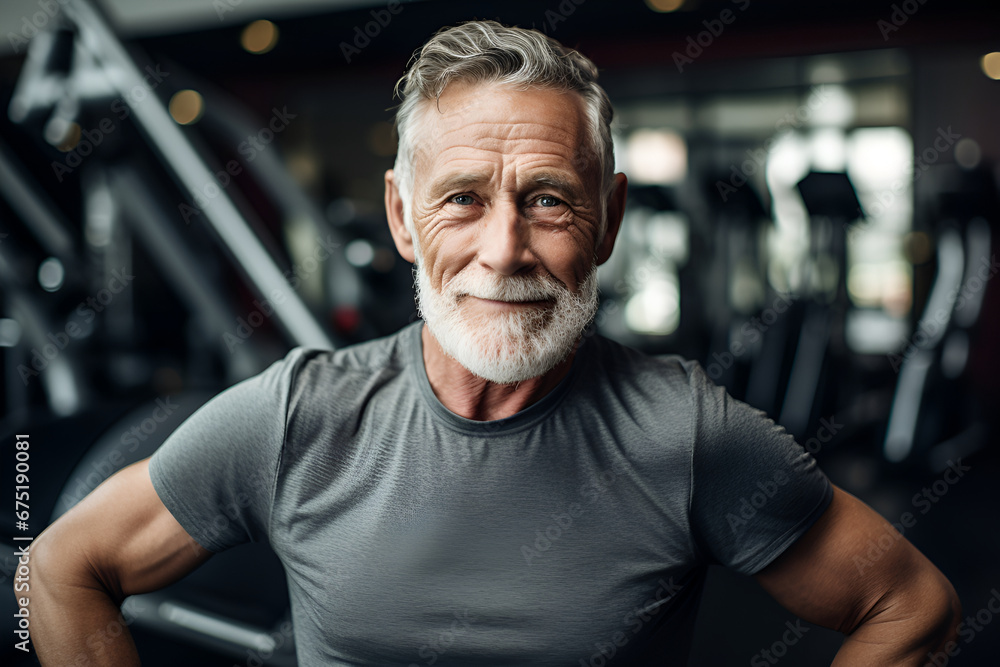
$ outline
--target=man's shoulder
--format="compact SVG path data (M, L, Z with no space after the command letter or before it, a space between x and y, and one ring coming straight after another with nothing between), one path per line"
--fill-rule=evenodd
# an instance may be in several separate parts
M277 365L282 381L288 392L288 413L312 413L315 407L323 411L344 409L348 413L373 392L406 376L404 372L408 359L413 356L410 350L414 337L410 325L390 335L332 350L303 347L295 347Z
M698 362L676 354L664 354L652 355L598 334L585 339L584 345L590 346L590 357L599 369L618 381L629 381L643 383L656 383L690 388L701 383L705 373Z
M586 403L599 406L602 414L617 415L636 425L655 442L662 442L674 435L690 432L699 412L699 406L711 392L712 385L698 362L679 355L652 355L613 340L596 335L590 337L584 345L590 346L584 376L578 384L578 389L586 399Z
M356 343L333 350L303 347L296 347L288 353L282 363L292 368L297 379L318 374L324 375L331 379L335 377L347 377L351 375L368 375L386 370L403 368L406 360L406 349L409 342L411 325L391 334L367 341Z

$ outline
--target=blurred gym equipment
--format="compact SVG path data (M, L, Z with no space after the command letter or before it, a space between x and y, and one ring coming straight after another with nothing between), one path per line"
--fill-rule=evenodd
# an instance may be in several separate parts
M216 392L261 370L293 346L336 347L386 334L415 319L410 267L395 254L381 210L381 173L392 165L391 88L412 51L440 26L480 15L538 28L593 55L616 107L616 162L629 177L629 205L614 253L599 273L602 301L593 329L652 354L679 354L699 360L716 383L770 415L814 451L830 478L895 521L948 461L970 456L977 469L908 535L955 581L968 611L975 610L996 582L995 500L989 474L1000 404L1000 302L993 278L998 219L995 126L996 79L982 54L996 51L992 25L960 2L925 6L887 39L874 27L890 10L854 0L838 5L836 23L822 6L791 2L755 3L696 60L680 68L673 55L728 3L577 3L571 16L525 1L404 3L406 19L385 27L363 52L345 60L339 43L371 21L376 2L225 2L192 9L152 0L61 0L22 56L0 58L0 89L8 92L7 118L0 118L0 358L4 375L0 438L32 433L32 534L36 534L116 470L155 451L174 428ZM125 612L146 664L295 664L282 567L269 549L254 544L218 556L176 586L128 601ZM698 665L743 663L789 616L744 578L716 571L709 576L695 640ZM827 665L841 638L813 628L791 662ZM0 529L0 579L13 575L13 525ZM272 41L255 52L242 39L251 25L272 20ZM996 655L992 629L962 653ZM287 104L293 120L279 138L273 130ZM3 664L31 664L7 645ZM835 437L820 436L831 419L840 425ZM14 491L5 472L0 490Z

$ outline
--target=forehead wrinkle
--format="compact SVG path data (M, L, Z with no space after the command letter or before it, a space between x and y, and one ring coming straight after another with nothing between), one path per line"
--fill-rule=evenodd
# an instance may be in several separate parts
M570 164L567 147L557 144L553 147L535 147L531 150L520 152L504 150L509 147L477 146L462 144L443 148L431 157L430 169L426 172L432 176L435 170L446 170L450 173L460 171L468 173L483 173L492 172L498 168L507 169L514 165L521 167L533 167L540 162L547 167L566 170L563 166Z
M490 107L484 108L477 106L436 114L428 114L424 119L424 129L434 126L444 133L466 130L484 130L488 133L502 131L507 133L517 130L528 131L536 127L544 132L550 132L554 130L567 135L574 135L586 129L586 122L577 109L575 113L559 116L548 123L533 113L517 108L510 112Z
M488 150L492 152L519 153L550 152L564 154L573 154L576 150L576 143L570 136L562 137L544 136L514 136L499 134L495 135L483 134L475 136L464 135L455 137L453 142L448 142L448 135L453 133L446 132L442 136L442 140L435 142L439 147L438 154L457 149L482 150ZM423 153L434 148L430 145L425 145Z
M571 163L572 150L559 144L544 146L534 146L527 150L511 150L512 146L476 146L464 145L452 146L441 149L431 164L438 165L452 164L461 162L478 163L487 162L491 164L496 164L498 160L505 164L521 164L522 166L540 161L566 162Z
M570 171L574 153L573 148L557 142L545 141L543 146L536 139L531 147L522 146L528 140L519 140L512 142L496 142L490 141L483 145L458 144L442 148L432 156L428 150L424 155L429 158L430 172L464 163L478 166L467 168L471 171L485 171L477 165L488 164L491 171L498 166L505 168L512 164L517 164L523 167L542 162L557 168L561 167Z
M464 141L480 141L485 140L522 142L527 141L543 141L569 147L576 144L579 131L572 131L560 124L546 123L530 120L514 121L507 120L503 121L481 121L448 128L437 127L441 137L445 138L458 134L462 136Z

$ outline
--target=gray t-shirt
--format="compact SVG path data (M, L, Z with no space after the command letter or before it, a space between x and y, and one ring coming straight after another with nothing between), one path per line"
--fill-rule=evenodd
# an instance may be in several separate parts
M247 541L268 541L286 569L299 663L303 665L512 665L685 664L707 563L718 563L750 575L782 553L818 519L832 498L832 486L811 457L779 425L711 383L699 364L677 358L655 359L599 336L585 337L568 375L545 398L510 418L488 422L471 421L446 410L431 390L422 360L420 321L391 336L332 352L297 348L261 374L224 391L187 420L151 458L151 478L162 501L190 535L208 550L219 551Z

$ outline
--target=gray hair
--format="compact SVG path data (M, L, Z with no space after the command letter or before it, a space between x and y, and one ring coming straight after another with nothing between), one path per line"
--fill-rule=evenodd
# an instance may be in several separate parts
M614 186L614 155L610 126L614 112L609 97L597 82L598 72L593 62L577 51L566 47L538 31L506 26L494 21L471 21L439 30L413 57L409 68L396 84L395 92L402 100L395 117L398 145L394 173L403 203L404 222L416 241L410 212L412 191L416 116L428 101L438 99L448 84L454 81L490 84L497 83L521 88L540 87L563 91L575 91L582 96L588 121L589 140L573 162L579 169L596 162L601 178L601 238L606 228L605 203Z

